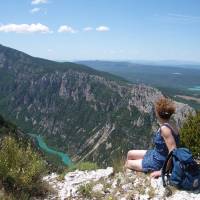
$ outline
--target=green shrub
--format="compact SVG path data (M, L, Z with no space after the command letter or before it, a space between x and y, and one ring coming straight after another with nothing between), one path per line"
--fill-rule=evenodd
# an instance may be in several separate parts
M96 163L88 162L89 161L85 162L81 162L75 165L75 168L79 170L84 171L89 170L87 171L94 170L98 169L98 167Z
M91 199L92 197L92 192L93 184L91 183L86 183L88 184L81 185L78 189L78 191L83 197Z
M114 173L123 172L124 170L125 158L123 157L118 156L117 158L113 158L112 161L112 165L114 172Z
M0 177L4 185L5 189L9 190L28 191L36 191L37 185L40 187L41 185L41 177L45 171L45 164L44 162L37 153L33 151L30 144L26 145L22 145L22 143L17 142L13 137L7 136L2 139L0 149Z
M95 170L99 168L97 164L92 162L87 161L85 162L80 162L72 166L68 169L65 171L63 172L76 171L74 170L86 171L86 170L88 171Z
M199 157L200 155L200 112L196 112L198 113L195 115L190 114L185 122L182 127L180 131L181 145L182 145L190 149L195 157Z

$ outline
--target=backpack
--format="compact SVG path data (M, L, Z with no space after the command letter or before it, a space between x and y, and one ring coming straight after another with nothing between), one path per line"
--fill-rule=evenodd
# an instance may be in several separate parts
M194 190L200 187L200 169L197 163L193 158L192 153L186 148L177 148L172 151L169 154L163 166L162 170L162 174L163 186L165 187L168 185L172 185L180 189L189 190ZM169 169L167 169L168 161L170 165ZM167 184L165 178L165 177L167 177Z

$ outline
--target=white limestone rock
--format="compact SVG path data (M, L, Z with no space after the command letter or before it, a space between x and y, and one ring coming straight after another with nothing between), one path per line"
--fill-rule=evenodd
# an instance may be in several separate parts
M111 167L106 168L108 169L99 169L95 171L81 171L75 170L77 171L67 173L65 176L63 181L58 181L57 178L59 177L54 174L46 177L45 176L43 180L47 181L53 188L57 190L60 200L64 200L66 198L71 197L69 196L76 197L77 195L77 191L80 186L84 184L88 183L92 181L97 181L102 178L108 178L112 173L113 175L113 168Z
M126 200L132 200L130 199L139 200L177 200L200 200L200 189L196 191L191 192L178 190L179 189L172 188L172 195L168 197L166 195L166 189L163 187L161 178L157 179L152 179L148 174L138 173L130 171L113 174L113 168L109 167L106 169L101 169L90 171L78 171L70 172L65 175L64 180L58 180L58 177L55 173L45 177L43 180L48 182L58 192L58 196L50 196L46 199L51 200L56 199L63 200L67 199L82 200L90 199L95 200L105 200L109 199ZM81 185L88 184L86 183L91 184L92 187L90 195L95 195L91 197L84 196L78 189Z

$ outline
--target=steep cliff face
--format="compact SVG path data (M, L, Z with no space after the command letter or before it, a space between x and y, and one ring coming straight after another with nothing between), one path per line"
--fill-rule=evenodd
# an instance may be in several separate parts
M106 73L100 72L84 66L71 63L60 63L32 57L23 53L0 45L0 112L8 118L14 121L25 131L43 135L51 146L67 152L75 160L89 159L105 165L112 162L109 157L116 158L131 148L147 148L150 142L152 127L156 125L153 109L153 103L157 98L162 96L161 92L154 88L143 85L133 85L119 78ZM175 117L177 123L180 124L191 109L188 105L178 104L178 111Z

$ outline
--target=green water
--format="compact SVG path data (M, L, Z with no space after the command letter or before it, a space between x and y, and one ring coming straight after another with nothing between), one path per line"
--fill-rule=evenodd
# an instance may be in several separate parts
M200 86L195 86L191 88L188 88L189 90L194 91L200 91Z
M38 144L38 145L41 149L47 153L55 155L59 157L65 165L70 166L74 165L73 164L69 156L66 154L62 152L57 151L48 147L46 143L45 143L43 139L40 135L30 134L29 135L33 137L37 140Z

